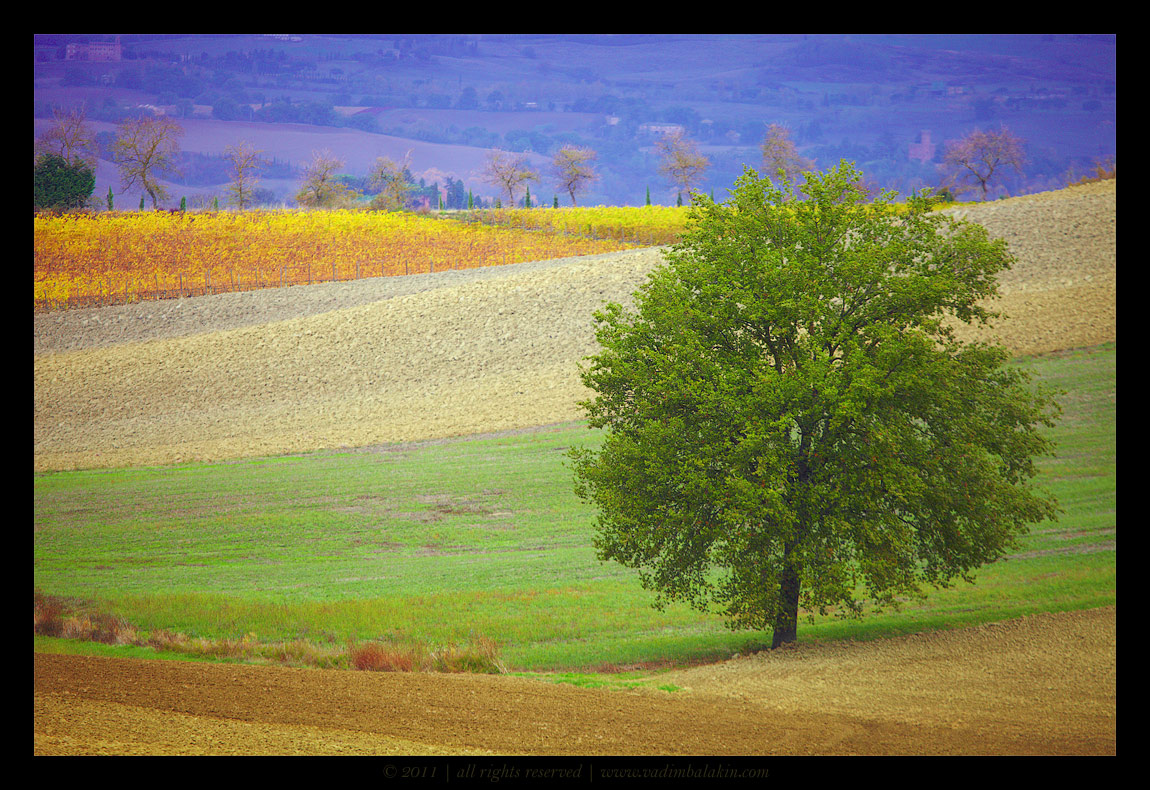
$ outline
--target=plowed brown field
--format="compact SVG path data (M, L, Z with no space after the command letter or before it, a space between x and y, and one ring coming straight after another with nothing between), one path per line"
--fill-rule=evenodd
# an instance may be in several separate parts
M365 673L35 654L34 661L34 754L334 754L669 755L1116 754L1116 609L1035 616L974 628L872 642L804 645L658 676L680 691L583 689L517 677ZM590 311L607 299L624 302L659 256L643 251L473 273L461 272L35 316L35 470L212 459L522 428L579 417L576 361L591 350ZM962 210L1010 242L1020 264L1003 279L1003 307L1010 317L996 332L1019 355L1116 341L1116 182L1101 183Z
M1100 755L1116 754L1116 609L1109 608L1055 615L1042 615L981 627L863 643L811 644L660 675L658 682L680 685L682 691L585 689L533 679L497 676L371 673L49 655L34 655L35 754L265 754L414 755L437 754L567 755Z

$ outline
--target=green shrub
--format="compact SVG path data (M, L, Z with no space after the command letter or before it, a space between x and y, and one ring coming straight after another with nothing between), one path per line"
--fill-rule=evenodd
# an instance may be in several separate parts
M77 161L70 163L60 156L53 153L40 156L34 167L34 209L57 209L62 210L83 208L94 191L95 177L93 170L83 162Z

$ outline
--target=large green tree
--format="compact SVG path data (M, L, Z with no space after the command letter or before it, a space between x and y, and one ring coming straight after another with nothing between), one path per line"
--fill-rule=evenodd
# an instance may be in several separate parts
M601 447L571 451L577 493L599 509L595 544L599 557L638 569L642 585L658 593L657 605L676 599L724 615L732 628L773 629L773 647L796 639L799 612L858 616L869 602L882 606L921 592L926 585L948 586L1007 553L1032 524L1057 514L1054 498L1033 485L1036 457L1051 452L1044 431L1059 415L1051 394L1028 380L999 346L958 340L952 328L961 322L990 323L996 316L984 303L997 293L997 275L1014 260L1002 240L991 240L983 228L935 212L925 192L897 205L889 192L869 201L859 172L845 162L825 173L808 173L799 200L789 179L777 186L748 168L724 205L698 195L686 233L637 293L631 309L611 303L595 315L599 350L581 371L594 396L583 404L594 428L605 429Z

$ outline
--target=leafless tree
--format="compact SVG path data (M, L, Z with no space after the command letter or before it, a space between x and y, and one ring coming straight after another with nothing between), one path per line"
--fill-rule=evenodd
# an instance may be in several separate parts
M314 151L312 161L305 170L303 183L295 198L301 206L313 208L337 208L349 205L355 196L354 192L336 178L337 171L344 166L344 162L333 154L329 149Z
M179 139L184 132L181 126L171 118L164 116L125 119L120 125L113 147L113 157L120 170L122 192L140 185L151 198L154 209L160 201L168 196L167 190L159 180L159 176L166 171L174 171L179 150Z
M568 192L573 206L577 205L576 194L584 190L587 185L599 177L589 163L595 160L596 154L593 150L571 145L564 145L554 156L552 163L555 174L555 179L560 188Z
M694 186L700 182L710 163L706 157L698 153L695 143L690 141L680 130L663 135L656 143L656 149L663 160L658 171L679 189L679 201L683 191L690 192Z
M1004 125L997 130L983 131L977 128L961 139L947 142L942 166L947 172L949 182L959 192L980 188L982 200L986 200L990 182L1004 168L1009 167L1021 174L1026 160L1023 148L1026 141L1012 134Z
M228 187L229 197L228 203L236 206L241 210L252 204L255 187L258 183L257 173L265 163L260 157L263 151L254 149L245 141L241 141L237 144L229 146L225 149L225 155L231 160L233 173L231 182Z
M538 173L530 168L530 164L525 154L514 155L496 148L489 154L484 171L484 175L488 183L496 186L507 192L510 207L515 207L515 191L520 185L530 181L538 181Z
M399 211L405 207L407 195L414 185L408 180L408 172L412 151L408 150L401 162L397 162L387 157L378 157L370 175L370 183L380 188L380 192L371 202L372 208L387 211Z
M47 129L34 144L34 156L45 154L53 154L61 157L69 163L82 162L94 170L98 159L94 149L95 132L87 122L83 107L67 109L57 108L53 109L54 125Z
M797 148L791 139L789 128L779 124L770 124L761 147L762 149L765 174L770 178L777 178L781 171L786 179L793 182L801 173L814 167L813 161L799 154Z

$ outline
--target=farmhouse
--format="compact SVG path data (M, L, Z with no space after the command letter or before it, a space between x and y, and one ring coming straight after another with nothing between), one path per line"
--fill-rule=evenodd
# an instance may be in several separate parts
M114 42L101 42L69 43L66 48L66 60L110 62L117 62L121 60L122 52L120 37L116 36Z
M665 135L670 134L682 133L684 129L682 125L677 124L657 123L646 123L639 126L639 131L655 134L661 134Z

